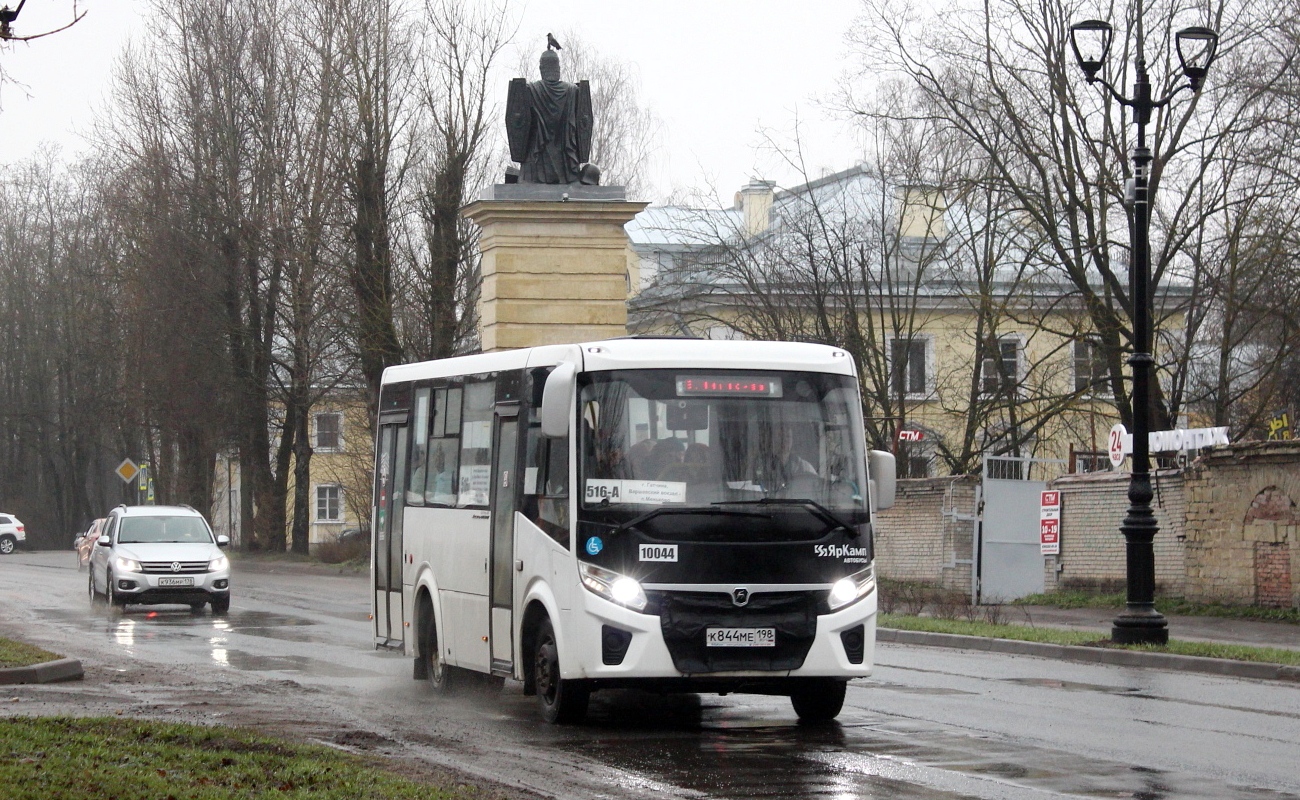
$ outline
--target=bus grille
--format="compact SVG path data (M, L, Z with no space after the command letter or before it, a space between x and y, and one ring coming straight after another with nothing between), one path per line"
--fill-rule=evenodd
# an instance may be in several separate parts
M744 607L736 607L729 594L709 592L666 592L658 600L663 637L677 669L686 674L752 670L785 671L801 668L816 634L819 594L811 592L754 593ZM705 630L712 627L745 628L775 628L775 647L707 647Z

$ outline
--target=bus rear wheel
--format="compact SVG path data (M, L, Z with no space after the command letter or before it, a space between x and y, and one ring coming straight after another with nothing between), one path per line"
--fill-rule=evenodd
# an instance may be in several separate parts
M833 721L842 710L846 694L847 681L833 678L809 679L791 693L791 700L794 710L802 723L823 723Z
M557 642L550 619L542 619L538 628L534 661L534 681L542 715L545 721L554 724L578 723L585 717L590 696L590 690L582 681L561 679Z

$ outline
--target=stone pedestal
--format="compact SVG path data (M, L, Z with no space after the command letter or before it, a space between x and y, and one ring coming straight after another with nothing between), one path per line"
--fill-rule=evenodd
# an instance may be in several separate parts
M489 352L540 345L579 342L626 335L628 283L628 239L622 226L649 204L619 200L570 200L506 199L480 199L463 209L462 214L480 226L481 273L480 326L482 352Z

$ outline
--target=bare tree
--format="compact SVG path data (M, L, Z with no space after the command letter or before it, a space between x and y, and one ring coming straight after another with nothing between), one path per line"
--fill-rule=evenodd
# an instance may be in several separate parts
M343 79L347 101L348 145L344 150L354 212L353 232L354 250L349 273L355 297L353 316L355 344L362 373L369 388L373 415L377 407L379 386L383 369L402 360L403 353L394 317L395 288L393 255L392 206L406 167L402 160L395 163L409 114L404 100L413 88L413 47L400 3L386 0L370 4L355 0L337 0L336 13L343 26Z
M1131 347L1131 298L1127 277L1128 228L1122 202L1130 130L1124 112L1082 81L1068 49L1067 30L1080 11L1073 6L996 0L948 8L941 14L919 15L893 2L868 2L865 24L854 28L865 68L862 78L850 85L844 104L853 112L876 115L864 99L869 90L867 77L882 70L905 77L920 95L924 117L951 128L979 151L992 179L1041 235L1043 263L1072 287L1108 364L1110 394L1123 420L1131 421L1122 354ZM1180 255L1189 237L1224 211L1214 193L1202 193L1206 161L1224 157L1228 143L1257 136L1269 127L1260 102L1283 65L1250 42L1274 38L1268 22L1272 4L1219 2L1206 7L1210 24L1231 22L1221 47L1224 73L1263 75L1260 87L1210 88L1162 110L1154 121L1152 185L1158 205L1153 228L1153 285L1181 283ZM1169 42L1184 16L1178 3L1147 3L1145 18L1149 42ZM1177 375L1187 364L1164 358L1164 379L1153 391L1153 420L1156 427L1168 427L1179 401L1161 390L1181 383ZM1161 92L1180 78L1169 46L1148 54ZM1123 25L1112 54L1113 79L1123 85L1135 43ZM1173 302L1178 292L1153 297L1166 325L1186 317L1187 305Z
M420 248L412 247L411 287L417 304L408 310L406 333L411 355L416 358L445 358L476 346L478 274L477 227L460 217L460 210L476 190L491 181L494 147L501 137L501 119L494 99L496 90L491 78L514 29L508 3L472 9L451 0L430 0L426 6L428 29L423 51L423 110L430 126L419 198Z

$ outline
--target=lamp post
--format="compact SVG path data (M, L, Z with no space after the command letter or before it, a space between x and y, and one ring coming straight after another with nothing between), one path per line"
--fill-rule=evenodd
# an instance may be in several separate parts
M1139 0L1136 18L1135 74L1132 97L1125 97L1100 74L1109 51L1114 28L1104 20L1088 20L1071 25L1070 40L1075 57L1089 84L1100 83L1115 100L1132 109L1138 139L1131 153L1133 175L1125 188L1131 216L1132 252L1130 276L1133 313L1133 352L1127 362L1132 368L1133 465L1128 495L1130 506L1120 528L1126 542L1126 608L1113 621L1112 640L1117 643L1167 643L1168 622L1154 607L1155 574L1153 540L1158 528L1151 505L1152 495L1149 450L1150 416L1150 387L1153 373L1149 239L1151 192L1149 187L1152 153L1146 142L1146 128L1154 109L1165 107L1181 90L1199 91L1215 56L1219 34L1206 27L1188 27L1176 34L1178 56L1186 82L1159 99L1153 99L1144 56L1142 5Z
M26 0L21 0L16 8L12 9L7 5L0 9L0 39L9 39L14 38L12 27L12 23L15 22L22 9L25 4Z

